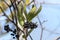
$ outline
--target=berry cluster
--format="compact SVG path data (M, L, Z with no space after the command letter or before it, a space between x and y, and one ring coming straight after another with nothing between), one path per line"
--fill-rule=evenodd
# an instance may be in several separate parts
M16 38L14 37L19 38L19 35L17 35L13 33L10 34L13 36L13 40L14 39Z
M8 32L11 31L12 31L9 27L9 25L5 25L4 28L4 30Z
M20 36L16 34L16 29L12 30L9 28L9 25L5 25L4 28L5 31L7 32L12 31L10 32L14 32L10 34L14 37L12 38L15 39L15 37L18 38Z
M30 29L28 28L32 29L37 27L37 25L35 23L31 22L25 22L23 26L25 27L23 28L27 28Z

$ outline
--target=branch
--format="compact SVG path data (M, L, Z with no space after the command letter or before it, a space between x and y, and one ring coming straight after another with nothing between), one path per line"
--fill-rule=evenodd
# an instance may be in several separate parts
M39 18L39 16L37 16L37 18L41 27L41 33L40 40L42 40L43 32L44 29L41 22Z
M34 40L33 39L31 36L31 35L28 36L32 39L30 40Z
M13 11L12 13L11 6L5 1L4 1L9 8L12 16L13 21L14 20Z
M3 13L5 17L6 16L8 19L9 20L12 22L13 22L6 14L3 10L1 6L0 8Z
M15 3L16 5L16 0L14 0L12 3L12 0L10 0L12 6L14 11L15 15L14 14L16 24L17 26L17 17L16 14L17 16L16 7ZM17 28L17 27L16 26L16 28Z
M56 40L59 40L60 38L59 36Z
M4 15L5 16L7 17L9 21L11 21L16 27L18 26L14 23L15 22L11 20L6 14L1 7L0 8ZM22 30L18 27L18 28L24 35L24 31Z
M60 33L54 32L50 30L46 29L44 29L45 31L55 34L59 34L60 36Z

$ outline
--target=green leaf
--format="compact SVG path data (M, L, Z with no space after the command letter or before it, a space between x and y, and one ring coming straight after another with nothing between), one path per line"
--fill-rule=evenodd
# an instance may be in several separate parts
M30 0L27 0L25 2L27 6L30 2Z
M40 6L35 15L36 15L42 10L42 6Z
M28 14L28 19L27 17L28 21L31 21L34 17L38 15L42 8L42 7L41 5L37 11L35 5L30 11Z
M21 26L23 26L24 22L24 17L22 16L18 16L18 20Z
M23 26L25 18L24 19L23 12L23 8L21 3L18 7L19 11L18 16L18 20L21 26Z
M27 16L26 5L24 5L24 13L27 20Z
M26 36L24 35L21 37L26 38Z
M28 21L32 21L31 20L34 16L35 11L36 13L36 7L34 6L30 11L27 16L29 17L27 17Z

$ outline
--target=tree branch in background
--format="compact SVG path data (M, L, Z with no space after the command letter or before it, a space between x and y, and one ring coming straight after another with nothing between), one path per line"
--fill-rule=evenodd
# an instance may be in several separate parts
M32 36L30 35L29 34L30 39L33 40Z
M60 37L59 37L55 40L60 40Z
M37 18L41 27L41 31L40 40L42 40L43 35L43 31L44 29L41 22L39 18L39 16L37 16Z

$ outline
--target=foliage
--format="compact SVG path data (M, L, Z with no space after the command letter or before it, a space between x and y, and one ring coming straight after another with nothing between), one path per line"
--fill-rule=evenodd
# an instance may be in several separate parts
M24 28L24 26L23 26L26 20L26 22L28 22L27 24L32 24L30 22L32 22L32 19L38 15L42 8L42 6L40 6L38 10L35 5L34 3L34 5L28 13L27 14L27 9L26 11L27 6L33 2L35 1L30 2L30 0L19 0L21 1L13 0L9 0L10 3L8 3L4 0L2 1L0 1L0 14L1 12L5 15L3 16L6 16L9 21L8 22L10 21L11 22L16 26L16 30L17 32L15 33L19 35L19 33L21 30L23 34L24 34L25 38L25 40L26 40L26 39L30 34L33 30L35 28L31 29L28 31L27 32L28 28ZM9 16L6 15L4 11L6 11L6 9L8 9L9 7L10 12L11 12ZM19 25L18 26L18 21L21 26L22 26L23 30L22 30L21 29ZM13 10L10 8L13 7ZM36 24L32 23L33 24L35 24L33 25L32 26L35 27L33 26ZM31 25L29 25L26 27L30 26ZM17 38L18 40L20 39L18 38ZM6 21L7 21L7 20L6 19ZM7 29L6 28L6 30L7 30ZM8 28L8 30L9 30L9 29Z

